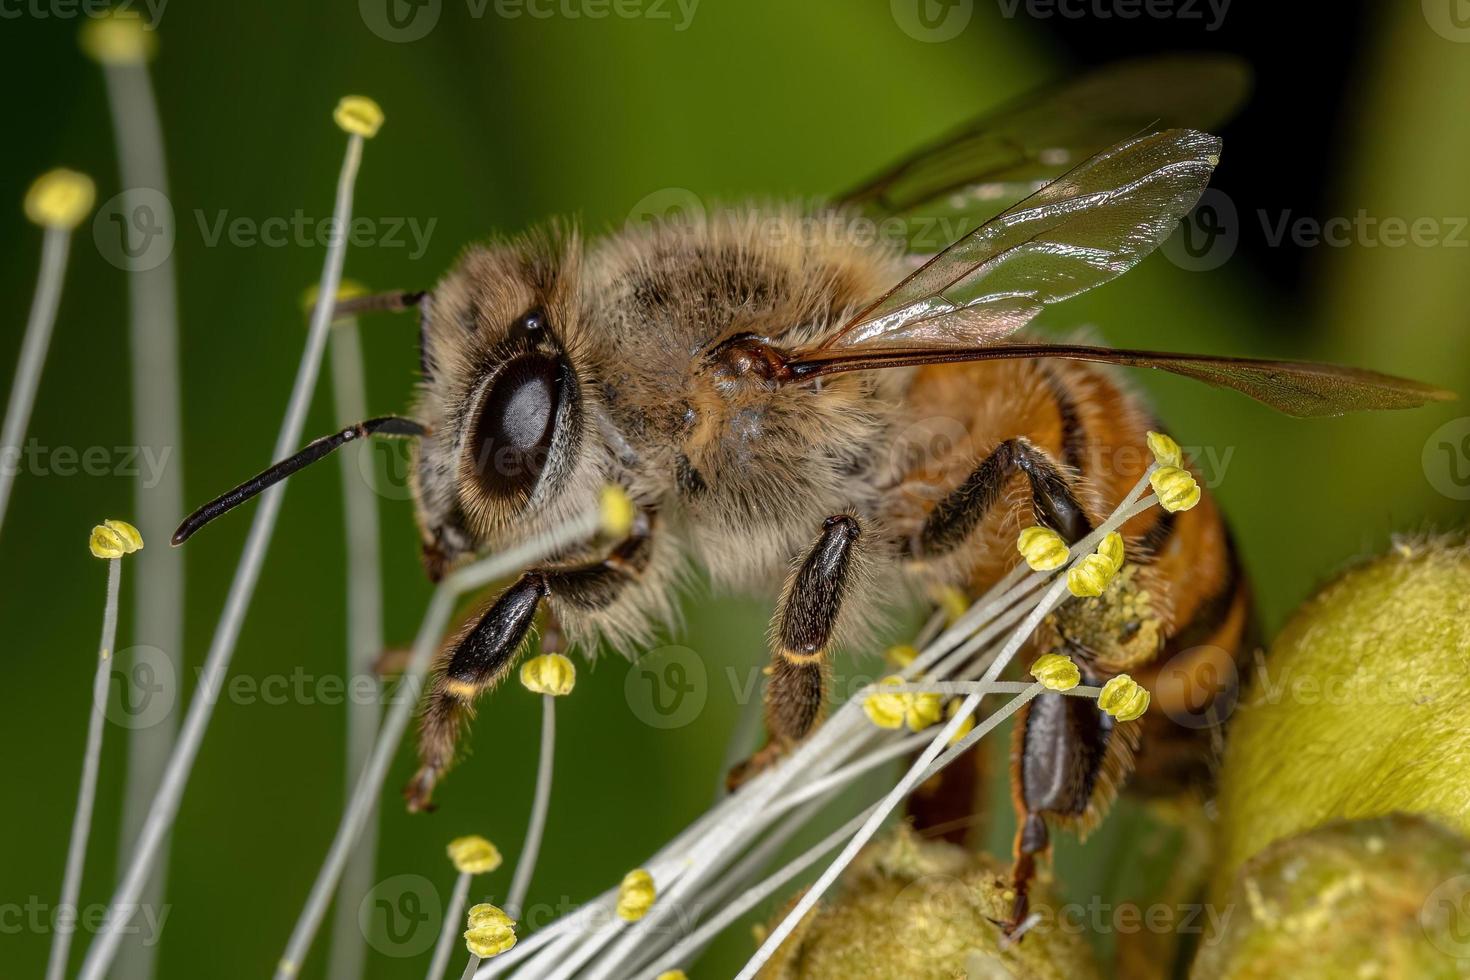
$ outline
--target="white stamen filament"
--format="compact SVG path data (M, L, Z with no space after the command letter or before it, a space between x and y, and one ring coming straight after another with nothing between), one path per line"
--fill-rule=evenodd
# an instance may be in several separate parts
M83 964L79 980L101 980L107 973L154 868L174 818L228 671L245 615L259 577L287 485L283 481L264 492L261 497L194 695L159 786L121 880L109 904L108 915ZM272 459L280 459L297 447L318 375L333 306L323 302L314 315ZM349 139L337 187L333 227L344 228L350 226L353 188L363 148L363 138L354 134ZM347 235L334 238L327 252L319 285L319 296L336 296L340 284Z

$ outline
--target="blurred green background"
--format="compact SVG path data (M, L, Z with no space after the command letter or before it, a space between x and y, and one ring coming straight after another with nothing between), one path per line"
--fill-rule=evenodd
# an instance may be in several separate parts
M1218 183L1237 211L1235 245L1207 270L1155 256L1122 281L1050 312L1046 322L1062 330L1088 323L1112 344L1339 359L1470 391L1470 234L1467 38L1414 4L1348 4L1320 10L1229 9L1214 29L1207 19L1034 16L1048 6L960 1L928 12L966 19L949 40L926 34L916 0L703 0L693 8L647 3L640 18L566 16L593 7L564 1L544 18L442 0L437 23L422 39L396 44L371 31L378 3L221 4L175 0L164 9L154 73L166 138L180 290L187 500L198 503L266 462L304 338L299 296L320 270L321 246L211 243L204 229L220 218L327 217L343 144L329 111L349 91L377 97L388 120L365 154L355 213L431 229L421 254L410 235L348 252L347 275L377 287L427 287L468 241L570 213L594 230L621 223L648 194L811 196L840 189L946 127L1034 84L1124 54L1180 49L1236 50L1257 68L1257 93L1226 135ZM1140 379L1179 440L1229 459L1219 486L1271 630L1325 575L1400 531L1461 522L1470 492L1470 425L1463 405L1315 422L1290 421L1233 395L1153 376ZM22 909L56 901L76 790L105 573L83 546L92 523L133 513L133 479L21 471L0 541L6 679L0 690L5 802L0 809L0 973L39 976L51 936ZM284 704L220 704L176 822L160 976L260 977L274 965L331 837L343 800L344 707L289 697ZM609 885L707 806L739 708L726 674L763 663L767 610L753 601L695 598L681 639L707 669L704 707L682 728L655 729L629 706L626 663L602 659L560 709L557 784L531 904L579 903ZM40 236L18 207L30 179L56 164L93 174L102 202L120 191L101 72L77 50L77 10L42 0L3 8L0 77L8 97L0 218L8 326L0 327L0 383L8 386L35 277ZM485 705L472 737L474 755L442 786L436 815L406 816L395 793L413 766L405 743L386 786L377 878L419 874L448 896L447 839L484 832L509 858L483 890L504 895L530 807L539 720L536 700L512 684ZM254 678L341 675L344 655L343 538L338 470L325 465L293 481L232 670ZM61 316L28 436L44 447L128 446L126 275L103 258L86 223L77 231ZM185 694L205 651L249 522L243 513L189 545ZM381 503L389 643L410 640L427 600L408 504L387 495ZM363 323L373 413L405 408L416 376L412 320L375 317ZM82 902L106 902L114 878L127 731L110 724ZM1436 221L1438 243L1392 246L1368 232L1342 247L1270 241L1277 222L1358 215ZM1061 845L1069 895L1097 894L1144 818L1127 806L1085 847ZM727 976L753 947L745 927L726 934L696 975ZM373 951L369 976L422 976L429 955ZM325 371L307 435L334 427ZM303 975L322 976L329 937L324 929ZM121 646L129 645L129 579L125 568ZM1003 841L1010 808L999 802L995 839ZM144 529L151 547L166 547L166 529Z

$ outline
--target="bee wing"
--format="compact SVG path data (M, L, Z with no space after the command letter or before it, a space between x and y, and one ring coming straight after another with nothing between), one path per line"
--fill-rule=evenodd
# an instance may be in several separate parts
M1058 85L1028 94L1017 101L980 116L837 199L838 204L856 207L871 215L958 217L977 224L1036 190L1099 151L1143 132L1174 128L1214 129L1229 118L1248 94L1250 71L1239 59L1217 55L1175 55L1117 62Z
M796 352L796 358L893 348L969 347L996 342L1016 332L1049 304L1062 301L1121 275L1156 248L1197 201L1219 159L1220 140L1195 130L1170 130L1130 139L1091 158L944 249L873 304L809 350Z
M1353 411L1403 409L1456 398L1452 393L1427 384L1367 370L1317 363L1118 349L1080 345L1035 343L1031 344L1004 344L965 348L877 349L790 362L787 366L796 382L839 372L938 363L1008 359L1061 358L1161 370L1240 392L1280 412L1297 417L1326 417Z

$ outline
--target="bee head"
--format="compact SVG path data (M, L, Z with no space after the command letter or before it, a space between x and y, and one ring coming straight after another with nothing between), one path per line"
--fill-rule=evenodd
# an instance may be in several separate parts
M508 244L471 248L421 305L421 366L423 377L418 414L433 434L420 442L414 469L415 491L427 568L436 577L465 555L546 529L571 516L583 498L595 499L599 468L586 438L587 388L576 345L580 322L576 282L578 251L575 237L531 238Z

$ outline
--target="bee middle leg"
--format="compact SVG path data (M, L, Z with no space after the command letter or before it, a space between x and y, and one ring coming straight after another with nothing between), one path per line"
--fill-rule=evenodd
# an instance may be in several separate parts
M830 650L845 598L850 590L863 532L857 518L845 514L827 518L816 543L783 590L774 637L774 648L764 698L768 740L766 745L727 774L727 788L732 790L775 762L811 732L823 714L827 692Z
M452 764L459 736L473 717L475 700L502 680L513 667L542 600L550 599L577 609L598 609L611 603L646 567L651 548L651 516L640 513L629 536L601 561L570 567L552 567L528 571L441 651L421 714L419 737L419 768L403 792L410 812L430 810L433 787Z

